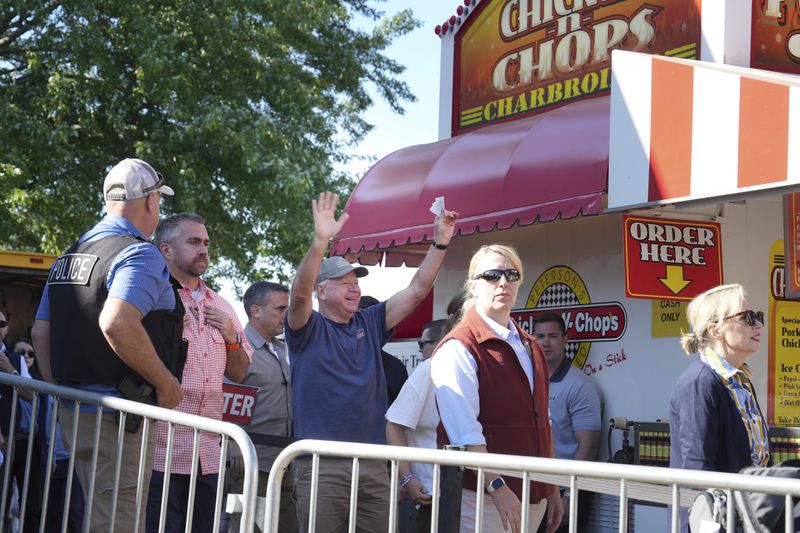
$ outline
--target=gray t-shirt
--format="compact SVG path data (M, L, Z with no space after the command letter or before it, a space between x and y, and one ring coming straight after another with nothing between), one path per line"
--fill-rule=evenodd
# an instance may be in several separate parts
M601 395L594 381L572 365L570 359L566 359L551 377L549 387L549 410L556 457L562 459L573 459L578 449L578 444L573 431L594 430L601 430Z
M258 387L258 394L251 421L245 429L249 432L261 435L291 437L291 377L284 343L276 338L269 344L249 323L245 328L246 339L253 349L253 356L245 377L241 384ZM269 471L281 448L255 444L260 471L265 472Z

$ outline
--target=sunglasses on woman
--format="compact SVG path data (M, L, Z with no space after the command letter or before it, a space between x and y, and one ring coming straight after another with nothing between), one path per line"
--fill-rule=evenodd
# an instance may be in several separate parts
M513 282L517 281L521 278L519 271L513 269L491 269L477 275L472 279L482 279L488 282L493 283L498 282L504 275L508 282Z
M33 350L27 350L23 349L16 352L21 355L26 356L31 358L35 358L35 351Z
M727 317L724 320L735 318L742 316L745 323L749 326L753 327L757 325L764 326L764 312L760 311L746 310Z
M4 320L0 320L0 328L4 328L8 326L8 321Z

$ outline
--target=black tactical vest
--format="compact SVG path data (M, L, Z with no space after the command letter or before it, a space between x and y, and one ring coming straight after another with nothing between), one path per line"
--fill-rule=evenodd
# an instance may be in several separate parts
M50 271L48 282L50 317L51 368L55 379L68 384L99 384L116 386L126 377L134 378L135 383L141 384L144 380L122 361L107 342L99 326L99 315L108 296L106 285L108 271L118 254L132 244L145 241L126 235L118 235L72 245L65 253L58 257ZM181 361L181 344L184 310L180 299L176 293L176 308L172 310L153 310L144 317L142 322L159 356L168 368L180 379L185 353Z

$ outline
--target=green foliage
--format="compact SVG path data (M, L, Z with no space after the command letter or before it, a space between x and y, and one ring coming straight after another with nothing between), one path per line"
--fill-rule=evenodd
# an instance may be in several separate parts
M403 102L415 99L406 84L397 78L404 68L382 53L393 40L418 25L408 10L387 18L373 5L377 0L71 0L0 0L0 209L0 247L58 253L99 219L102 210L101 185L108 168L125 157L138 157L150 162L176 191L176 198L163 200L164 212L195 211L206 217L219 273L243 280L264 277L285 278L304 253L312 232L310 201L320 190L333 190L348 195L353 181L332 168L346 159L346 150L371 129L362 115L371 106L370 86L400 114ZM355 18L376 21L370 32L354 28Z

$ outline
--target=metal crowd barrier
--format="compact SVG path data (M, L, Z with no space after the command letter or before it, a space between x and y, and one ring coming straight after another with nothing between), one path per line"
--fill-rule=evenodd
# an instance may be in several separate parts
M628 511L631 500L667 504L670 509L670 530L675 533L680 529L679 508L689 506L698 493L695 489L716 488L727 492L727 531L734 531L733 491L743 491L785 496L786 509L792 509L792 498L800 498L800 482L788 479L633 465L578 461L456 451L311 440L303 440L286 447L277 458L270 473L266 495L265 532L277 533L281 484L284 473L293 460L304 455L312 457L310 517L315 517L318 485L319 457L351 458L353 462L353 472L358 472L358 460L381 460L390 462L391 482L389 531L394 532L397 524L398 461L434 464L431 532L437 533L441 503L441 466L465 467L476 470L479 486L483 485L485 471L523 478L523 500L527 499L529 488L527 481L538 481L568 487L574 496L582 489L619 496L619 533L628 533ZM570 533L577 532L577 497L570 498L569 516ZM477 533L481 530L483 498L478 495L476 511ZM355 532L356 502L351 499L349 533ZM785 533L793 532L793 513L786 512ZM522 505L522 531L527 531L528 506ZM358 476L352 476L351 495L357 494ZM314 532L314 518L309 519L309 533Z
M14 387L9 428L2 428L8 439L5 449L0 506L0 530L9 531L7 523L13 459L16 452L15 442L19 436L16 423L20 390L32 391L30 423L28 433L23 486L19 488L19 531L25 531L25 509L33 498L41 498L41 509L38 532L44 533L52 471L55 466L54 455L58 407L63 400L74 400L76 412L82 404L97 406L97 413L85 413L81 415L95 418L95 445L92 460L92 472L96 472L102 415L110 410L119 412L114 484L111 509L111 528L113 532L118 497L123 438L126 421L130 415L143 417L141 429L143 443L147 441L148 433L156 431L154 421L168 422L168 439L166 465L168 471L173 457L171 443L175 426L189 427L194 429L193 467L189 483L187 516L191 516L194 504L192 496L196 487L200 431L221 435L221 455L216 497L213 530L218 532L223 503L223 483L225 475L227 450L230 438L240 447L244 464L244 487L242 501L241 533L252 533L254 525L258 465L254 446L244 430L237 425L115 397L105 396L0 372L0 384ZM51 396L53 405L46 423L50 429L50 437L47 445L42 494L29 494L30 479L32 462L37 460L33 453L37 420L43 407L42 394ZM71 442L64 441L65 448L70 451L61 529L61 533L67 532L67 515L70 504L75 458L74 450L79 417L74 417ZM118 524L117 530L136 531L143 525L144 517L139 515L140 503L146 500L148 487L143 486L143 466L147 462L143 445L139 454L139 471L134 524ZM83 532L96 531L90 524L92 502L94 495L92 478L88 491L89 501L84 501ZM170 476L165 475L158 532L163 532L165 527L164 519ZM187 520L187 532L191 526L191 520Z

